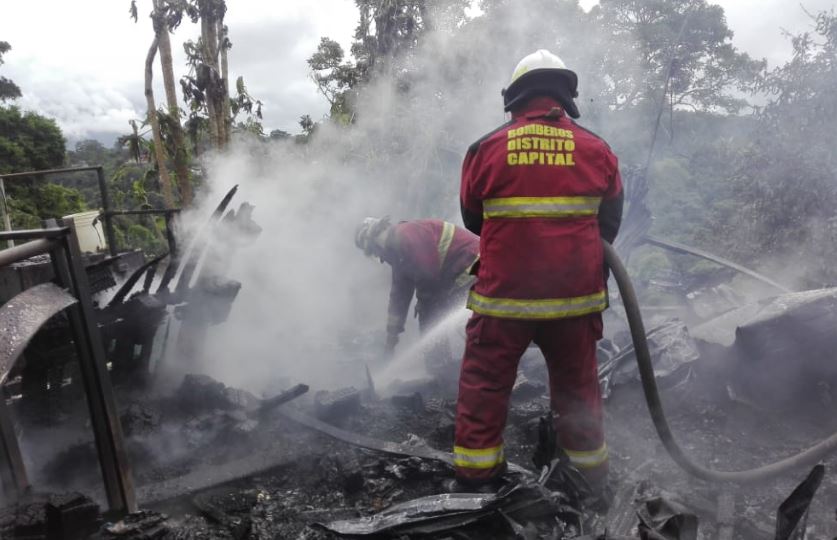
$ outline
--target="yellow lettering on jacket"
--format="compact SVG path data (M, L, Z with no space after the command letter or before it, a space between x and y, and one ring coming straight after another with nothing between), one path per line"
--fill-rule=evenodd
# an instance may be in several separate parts
M560 128L551 125L536 123L531 123L507 131L507 165L512 166L575 166L574 153L575 149L574 134L572 130Z

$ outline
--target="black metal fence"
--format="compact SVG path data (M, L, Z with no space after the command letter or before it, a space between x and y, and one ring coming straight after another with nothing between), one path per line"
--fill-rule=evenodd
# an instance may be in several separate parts
M119 246L117 244L113 220L114 216L125 215L163 215L165 219L169 253L175 253L175 248L172 221L173 216L180 212L180 208L167 209L117 210L112 209L107 183L102 166L80 167L56 169L4 174L0 174L0 181L21 179L72 172L96 171L102 206L102 214L106 238L110 255L117 255Z
M132 512L137 509L132 476L125 449L124 441L101 337L94 317L92 301L73 221L47 222L45 229L0 232L0 241L9 240L25 243L0 251L0 268L38 255L49 254L57 283L40 284L25 290L0 307L0 386L4 382L26 345L49 318L63 310L67 313L79 363L107 499L111 511ZM4 397L0 394L0 478L3 482L5 492L26 493L30 486L14 427Z

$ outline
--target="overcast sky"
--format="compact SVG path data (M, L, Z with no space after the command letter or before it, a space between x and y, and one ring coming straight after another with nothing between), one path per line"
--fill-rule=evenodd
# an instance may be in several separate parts
M70 142L90 136L108 142L129 130L128 121L144 115L143 74L145 57L152 38L149 0L139 0L140 18L136 24L128 16L129 0L2 0L0 7L0 41L7 41L14 47L6 56L0 74L14 80L21 88L24 96L17 104L55 118ZM264 128L298 132L297 120L305 113L320 119L328 107L308 77L306 59L314 51L321 36L328 35L348 47L356 21L356 9L353 0L228 0L227 21L233 46L229 56L233 78L243 74L250 93L264 102ZM772 66L786 60L791 46L782 35L782 29L795 33L809 29L811 22L796 0L709 0L725 7L729 26L735 33L733 44L757 58L767 58ZM176 70L183 65L181 42L198 34L193 24L186 21L173 37ZM802 0L809 12L834 8L837 0ZM586 9L598 0L580 0ZM159 105L163 96L159 87L156 94Z

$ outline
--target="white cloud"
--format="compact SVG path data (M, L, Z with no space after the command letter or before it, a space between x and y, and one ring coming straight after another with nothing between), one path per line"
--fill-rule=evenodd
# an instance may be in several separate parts
M59 0L3 0L3 13L0 19L0 39L11 42L13 49L6 57L2 73L16 82L25 94L19 105L56 118L67 136L78 139L88 133L125 133L128 129L127 120L144 116L143 74L145 57L152 38L149 17L150 1L139 0L140 18L136 25L128 16L128 0L86 0L82 3ZM233 46L230 57L232 76L243 75L251 93L264 102L265 127L297 131L297 120L303 113L318 118L327 112L327 105L308 78L307 57L314 51L321 36L328 35L349 48L358 15L353 0L281 0L229 0L227 17ZM735 33L734 44L757 58L766 57L775 66L790 57L790 44L782 35L782 27L795 34L810 28L810 21L798 4L783 0L715 0L726 9L728 23ZM177 77L184 74L182 42L196 36L198 30L186 20L173 37ZM804 0L805 7L812 11L834 7L834 0ZM159 71L155 73L155 93L159 103L162 95ZM579 0L587 10L598 0Z
M720 0L715 3L724 7L728 24L735 34L732 43L756 58L766 58L771 67L779 66L791 57L792 51L790 40L783 34L783 30L795 35L802 32L812 30L813 22L804 10L814 13L835 8L835 0L803 0L799 2L789 2L785 0Z
M139 0L139 20L135 24L129 17L127 0L87 0L82 4L56 0L5 0L0 21L0 38L13 46L0 71L20 86L24 95L18 105L55 118L68 138L79 139L94 133L111 133L111 138L128 131L128 120L145 116L144 62L153 35L148 15L150 4L147 0ZM264 101L265 127L297 131L296 121L303 113L318 117L325 113L327 105L308 78L307 57L314 51L321 36L328 35L348 47L356 22L356 8L351 0L284 1L230 0L227 21L234 46L230 54L230 66L233 76L243 75L251 93ZM172 38L176 76L185 74L182 42L197 35L196 29L187 19ZM155 96L159 104L163 95L158 66L155 72Z

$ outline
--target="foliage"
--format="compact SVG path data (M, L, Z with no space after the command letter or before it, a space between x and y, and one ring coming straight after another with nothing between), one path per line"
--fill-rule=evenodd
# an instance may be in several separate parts
M38 185L25 187L16 185L8 189L10 214L13 226L18 229L25 229L40 228L43 219L58 218L85 210L87 208L82 194L77 190L52 183L46 183L42 181Z
M465 10L471 3L466 0L438 0L430 3L425 0L354 0L360 13L350 51L353 61L346 60L343 48L335 41L327 37L322 37L317 49L308 60L312 78L320 91L331 105L331 119L339 124L348 125L354 120L354 93L375 76L390 76L397 72L393 67L418 48L422 35L439 27L453 29L466 22Z
M21 92L19 87L14 82L7 78L0 76L0 103L7 101L14 100L21 97ZM4 64L3 55L11 50L11 47L9 43L4 41L0 41L0 65Z
M55 121L32 112L24 112L14 107L0 107L0 172L12 173L59 168L64 163L65 145L63 136ZM6 191L12 225L16 228L39 228L42 219L62 217L85 209L84 198L78 190L60 185L47 183L44 179L17 179L6 182Z
M356 64L344 60L344 51L338 42L323 36L316 52L308 60L308 64L312 71L312 77L320 92L332 106L330 112L333 117L350 114L351 107L349 102L350 96L349 91L359 83L362 75Z
M671 106L683 106L703 111L739 112L747 103L739 94L753 89L765 64L735 49L731 43L733 33L727 26L722 8L705 0L688 0L677 2L666 0L603 0L590 12L602 37L598 45L604 48L602 100L610 106L617 108L634 107L648 101L656 102L664 80L669 76L668 98Z
M138 131L138 143L142 149L141 160L135 161L130 141L117 141L111 149L94 140L79 141L74 150L67 153L67 166L101 165L108 184L112 208L118 210L136 210L162 207L163 203L157 182L158 174L146 157L154 152L146 147L150 144ZM159 253L166 249L162 234L164 224L158 223L146 216L117 216L114 220L117 243L122 248L141 249L147 253ZM63 186L78 190L82 195L88 207L101 208L98 185L94 177L89 173L55 175L49 179ZM145 233L140 233L137 228L145 228Z
M260 122L262 118L262 102L250 95L246 88L243 77L239 76L236 81L236 95L231 100L232 121L235 122L238 114L242 112L246 113L246 117L242 124L245 131L263 133L263 129Z
M22 112L17 106L0 107L0 172L9 172L48 169L58 167L63 163L65 148L64 138L55 121L32 112Z
M241 78L237 81L235 98L231 99L229 91L229 78L227 62L227 52L232 46L229 36L229 28L223 23L227 8L225 0L180 0L179 3L194 23L200 22L201 36L197 42L187 41L184 45L190 72L180 80L183 94L190 107L190 119L195 129L203 124L195 120L202 116L206 119L210 144L215 149L224 149L229 143L237 112L246 111L248 118L239 123L244 131L262 133L262 127L256 125L261 120L261 103L248 94Z
M837 124L837 98L833 90L837 85L837 15L832 11L810 15L815 23L815 31L792 37L793 57L789 62L771 71L762 85L771 98L759 116L760 130L752 148L741 156L734 179L736 198L740 203L735 224L737 236L747 243L736 247L759 261L781 257L806 262L797 274L808 285L837 284L837 269L829 249L837 240L837 220L833 214L837 203L837 157L834 152L832 135Z
M139 163L142 157L145 141L140 137L138 124L136 120L130 120L129 124L132 128L132 133L118 137L116 144L120 147L128 149L131 157L135 163Z

